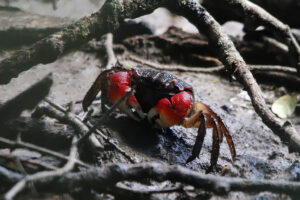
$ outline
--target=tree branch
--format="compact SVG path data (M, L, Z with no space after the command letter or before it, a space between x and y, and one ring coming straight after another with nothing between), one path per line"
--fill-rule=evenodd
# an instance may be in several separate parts
M298 0L290 0L286 1L282 0L249 0L252 2L258 5L266 10L274 16L292 27L299 28L300 26L300 20L299 22L300 15L299 11L300 7ZM241 15L240 15L234 11L227 8L222 3L222 1L217 1L219 2L214 1L204 0L203 4L209 11L219 22L223 23L234 20L235 21L239 21L243 22Z
M266 81L270 84L283 84L283 85L297 90L300 89L296 86L300 85L300 78L297 74L295 68L290 67L286 66L272 65L248 65L252 73L258 81L264 82ZM227 78L227 74L225 72L225 67L223 66L210 67L206 68L200 67L188 67L180 65L162 64L134 56L130 55L125 58L135 63L152 68L157 70L168 71L182 72L201 73L218 73L223 76Z
M137 164L109 164L99 168L91 168L85 171L65 174L57 178L53 177L43 180L39 179L34 181L38 187L47 191L64 192L80 187L93 189L99 192L110 192L109 188L114 187L118 182L127 180L128 181L141 181L145 179L149 179L157 181L164 181L168 180L174 182L178 182L194 186L196 188L200 188L204 190L213 192L216 194L223 195L233 191L242 191L248 193L267 191L277 193L282 193L290 195L300 195L300 183L296 182L272 180L250 180L242 178L221 177L219 176L203 174L181 166L177 165L170 166L170 165L153 162L149 163ZM51 188L45 187L51 183Z
M134 56L130 55L125 58L134 62L157 70L170 71L186 72L205 73L214 73L222 71L225 71L225 67L223 66L210 67L204 68L200 66L198 67L188 67L180 65L166 64L162 64ZM296 73L296 69L292 68L292 67L276 65L256 65L250 64L252 65L248 65L251 71L260 72L275 72L292 73L290 74Z
M113 50L113 37L112 33L108 33L106 36L105 46L107 57L107 61L105 69L109 69L114 66L117 62L117 59Z
M41 63L44 64L50 63L56 60L60 56L64 53L74 48L78 47L97 35L98 26L103 25L102 20L99 19L97 14L93 14L93 15L89 17L85 17L81 19L76 23L39 41L27 49L17 51L16 53L0 62L0 84L5 84L9 82L12 78L17 77L20 72L24 71L29 70L31 67Z
M45 64L53 62L60 56L71 50L79 47L86 42L96 37L99 37L105 33L112 32L118 28L123 20L127 18L135 18L142 15L148 14L163 4L161 1L153 0L145 0L147 1L136 0L132 1L128 0L123 1L115 0L108 0L99 11L88 17L83 17L75 23L62 30L51 35L37 42L29 48L24 50L20 50L11 56L5 59L0 62L0 84L6 84L13 78L18 76L22 72L28 70L32 67L40 63Z
M247 0L224 0L227 6L231 7L235 12L239 12L241 16L242 16L247 20L249 20L245 22L246 27L248 25L247 22L254 28L256 28L260 25L264 26L272 32L278 35L285 43L288 46L292 61L292 65L297 69L298 73L300 73L300 47L297 41L293 35L288 25L285 24L270 14L261 7ZM219 3L219 1L215 1L215 5Z
M68 157L64 155L54 151L32 144L21 141L14 141L1 137L0 138L0 142L12 147L18 147L25 148L39 152L45 154L56 157L57 158L64 160L68 160ZM86 168L91 167L90 165L86 164L79 160L78 161L77 159L76 164L78 164L78 165Z
M271 111L266 104L261 91L258 85L243 59L226 33L222 29L219 23L195 0L182 1L178 0L178 4L172 4L167 7L172 11L184 16L200 30L206 33L207 36L211 45L217 49L219 58L225 66L226 70L233 74L244 87L248 93L252 101L252 103L257 114L261 117L263 121L283 142L287 144L292 151L300 151L300 136L290 122L287 121L283 124Z

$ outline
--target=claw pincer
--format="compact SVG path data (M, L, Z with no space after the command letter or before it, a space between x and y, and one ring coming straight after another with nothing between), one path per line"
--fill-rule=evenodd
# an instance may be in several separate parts
M149 121L151 121L151 117L153 114L151 113L159 113L160 116L158 121L156 123L160 126L158 127L164 128L172 126L177 124L184 120L184 118L188 115L192 108L193 102L193 97L191 93L189 92L183 91L177 94L176 94L169 98L164 98L158 101L158 102L149 112L148 117Z

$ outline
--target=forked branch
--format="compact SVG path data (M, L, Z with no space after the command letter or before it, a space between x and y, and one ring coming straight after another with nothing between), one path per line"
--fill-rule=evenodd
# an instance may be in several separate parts
M207 36L211 45L216 47L219 58L222 62L228 72L232 73L243 86L248 93L252 101L252 103L256 112L262 119L265 124L285 143L289 146L290 150L296 151L300 152L300 136L290 122L286 122L283 124L271 111L268 107L263 97L262 92L253 76L249 70L245 62L226 33L222 29L219 23L195 0L181 2L177 0L178 4L172 4L168 6L172 11L184 16L200 30L206 33Z
M248 0L224 0L227 6L231 7L235 12L239 12L239 14L245 18L245 25L248 26L247 22L256 29L259 25L264 26L281 39L288 46L290 54L291 63L297 70L300 74L300 47L296 39L292 33L288 25L285 24L270 14L261 7L253 3ZM215 1L215 4L218 4L219 1Z

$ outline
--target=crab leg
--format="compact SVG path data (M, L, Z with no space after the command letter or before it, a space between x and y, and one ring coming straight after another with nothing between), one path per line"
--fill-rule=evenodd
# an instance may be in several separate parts
M225 137L231 153L232 159L234 159L236 155L236 151L235 148L231 135L230 135L228 130L226 126L224 125L222 121L218 120L219 126L220 126Z
M204 140L206 133L206 117L203 112L200 112L200 116L199 114L200 120L200 126L198 130L198 132L194 146L192 151L192 155L187 159L186 163L188 163L192 161L198 156L199 156Z
M219 116L206 105L203 103L199 102L194 104L194 108L196 109L196 113L189 118L183 121L182 125L187 128L194 127L199 127L198 133L194 147L192 152L192 156L188 157L187 163L195 159L199 155L203 142L206 132L205 128L213 128L212 141L212 148L210 166L206 172L209 173L217 163L218 157L219 157L220 145L223 140L223 138L225 135L233 160L236 155L234 144L231 136L227 128Z
M212 142L212 146L211 159L210 163L211 163L210 167L206 170L206 174L207 173L211 172L214 166L216 166L219 155L220 147L220 130L219 130L217 125L215 121L216 120L212 120L213 127Z
M219 120L214 118L212 119L213 121L213 127L216 127L219 141L220 145L222 143L224 135L222 129L221 127L220 129L220 125L222 128L222 126L223 125L219 124ZM223 122L222 124L224 125Z
M102 72L97 78L85 96L82 103L83 109L85 112L87 109L91 104L96 97L98 93L99 93L102 88L102 84L104 80L106 77L106 73L104 72Z
M236 152L234 144L231 136L227 128L219 116L214 112L206 105L204 103L198 102L196 103L195 104L195 108L198 110L202 111L206 114L210 115L211 117L217 121L217 127L220 127L218 128L222 130L220 131L219 131L219 140L221 144L222 140L221 138L223 138L223 134L226 138L226 140L229 147L231 153L232 159L234 159L236 155Z

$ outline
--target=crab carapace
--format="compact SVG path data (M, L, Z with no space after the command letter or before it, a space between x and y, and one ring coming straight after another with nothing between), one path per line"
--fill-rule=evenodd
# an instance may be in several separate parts
M103 71L97 78L85 96L83 102L83 109L86 111L88 107L96 97L101 90L101 102L102 110L105 110L105 105L111 105L117 102L132 88L134 89L133 94L127 97L118 107L120 111L125 113L133 119L139 121L147 118L152 125L157 128L166 128L175 125L181 125L187 128L194 127L198 127L198 132L191 156L187 159L187 163L195 159L200 154L207 128L213 128L212 135L213 140L211 158L209 172L217 163L220 149L220 145L225 135L231 154L232 158L236 157L236 153L233 141L228 129L217 114L207 105L201 102L194 102L194 94L192 86L169 73L147 69L133 68L126 68L122 66L116 66L108 70Z

